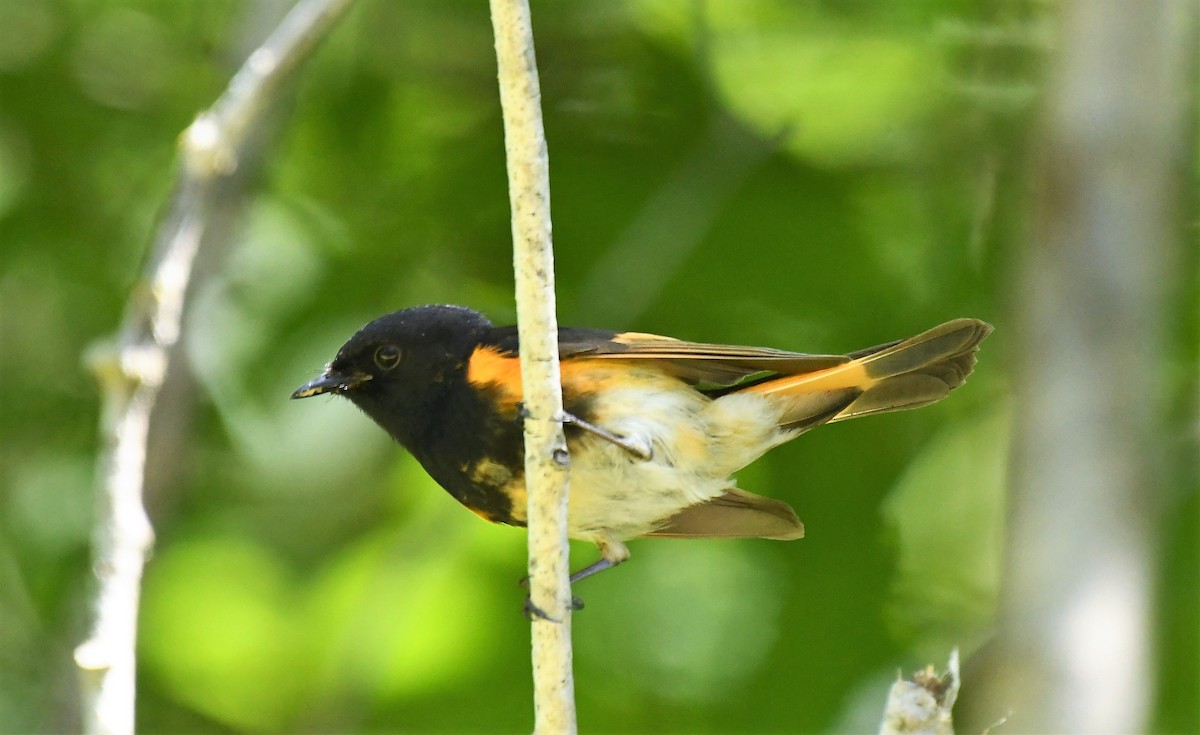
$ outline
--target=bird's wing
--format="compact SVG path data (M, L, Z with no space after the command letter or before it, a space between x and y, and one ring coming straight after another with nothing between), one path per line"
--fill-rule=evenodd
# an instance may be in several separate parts
M784 376L803 376L858 361L887 363L883 356L895 353L911 354L918 352L907 348L908 343L929 342L936 346L961 334L969 336L964 352L971 352L991 329L988 324L972 319L956 319L909 340L897 340L847 354L811 354L767 347L751 347L686 341L638 331L608 331L596 329L559 329L558 340L560 359L584 359L653 361L655 366L707 393L719 394L760 384ZM517 358L517 336L515 326L493 330L492 339L485 342L507 358ZM962 372L970 372L970 365L964 365Z
M560 359L591 359L633 361L653 361L663 370L702 390L716 392L779 376L814 372L846 363L849 358L845 356L796 353L769 348L712 344L685 341L653 334L565 328L560 330ZM517 356L517 342L515 329L510 327L498 331L491 343L509 356Z

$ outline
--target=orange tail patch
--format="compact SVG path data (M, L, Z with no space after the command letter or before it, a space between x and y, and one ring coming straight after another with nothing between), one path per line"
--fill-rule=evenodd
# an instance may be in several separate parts
M912 338L858 353L847 363L816 372L783 377L748 387L746 391L778 397L786 405L779 422L781 428L803 430L824 423L878 413L919 407L937 401L962 384L973 369L979 344L991 331L990 325L974 319L958 319L938 326Z

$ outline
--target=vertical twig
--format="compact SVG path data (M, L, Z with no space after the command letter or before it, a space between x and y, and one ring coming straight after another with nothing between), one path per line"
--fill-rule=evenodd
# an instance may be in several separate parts
M93 620L89 638L76 648L75 660L81 674L83 726L87 733L133 733L136 692L136 635L142 568L154 535L142 504L147 442L152 410L166 374L170 350L178 341L193 263L214 219L247 180L249 155L282 86L353 0L306 0L297 4L267 41L250 55L223 95L189 127L179 144L183 167L166 216L157 235L144 279L132 296L114 343L90 356L101 386L103 401L101 468L102 487L94 539L94 567L98 582L93 602Z
M528 0L490 0L497 52L500 98L502 103L513 228L517 312L525 409L526 480L528 495L529 570L531 602L551 619L532 618L532 648L535 702L535 733L570 733L576 730L573 687L567 529L568 456L560 421L562 410L553 273L548 159L540 108L540 96Z

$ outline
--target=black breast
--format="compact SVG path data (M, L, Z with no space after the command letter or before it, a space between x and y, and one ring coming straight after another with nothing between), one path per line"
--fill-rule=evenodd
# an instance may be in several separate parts
M479 391L465 388L445 395L430 408L428 424L405 444L433 479L466 507L493 522L514 524L512 499L504 490L523 476L524 454L521 418L515 410L508 412L499 409L487 390Z

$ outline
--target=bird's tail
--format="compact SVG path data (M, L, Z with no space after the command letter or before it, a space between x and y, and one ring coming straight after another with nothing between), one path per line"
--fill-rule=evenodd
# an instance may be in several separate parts
M940 325L912 338L875 347L848 355L846 363L815 372L784 376L748 387L743 390L778 397L785 406L778 425L787 430L806 430L820 424L886 412L920 407L938 401L963 383L974 367L978 345L993 329L988 323L973 319L958 319Z

